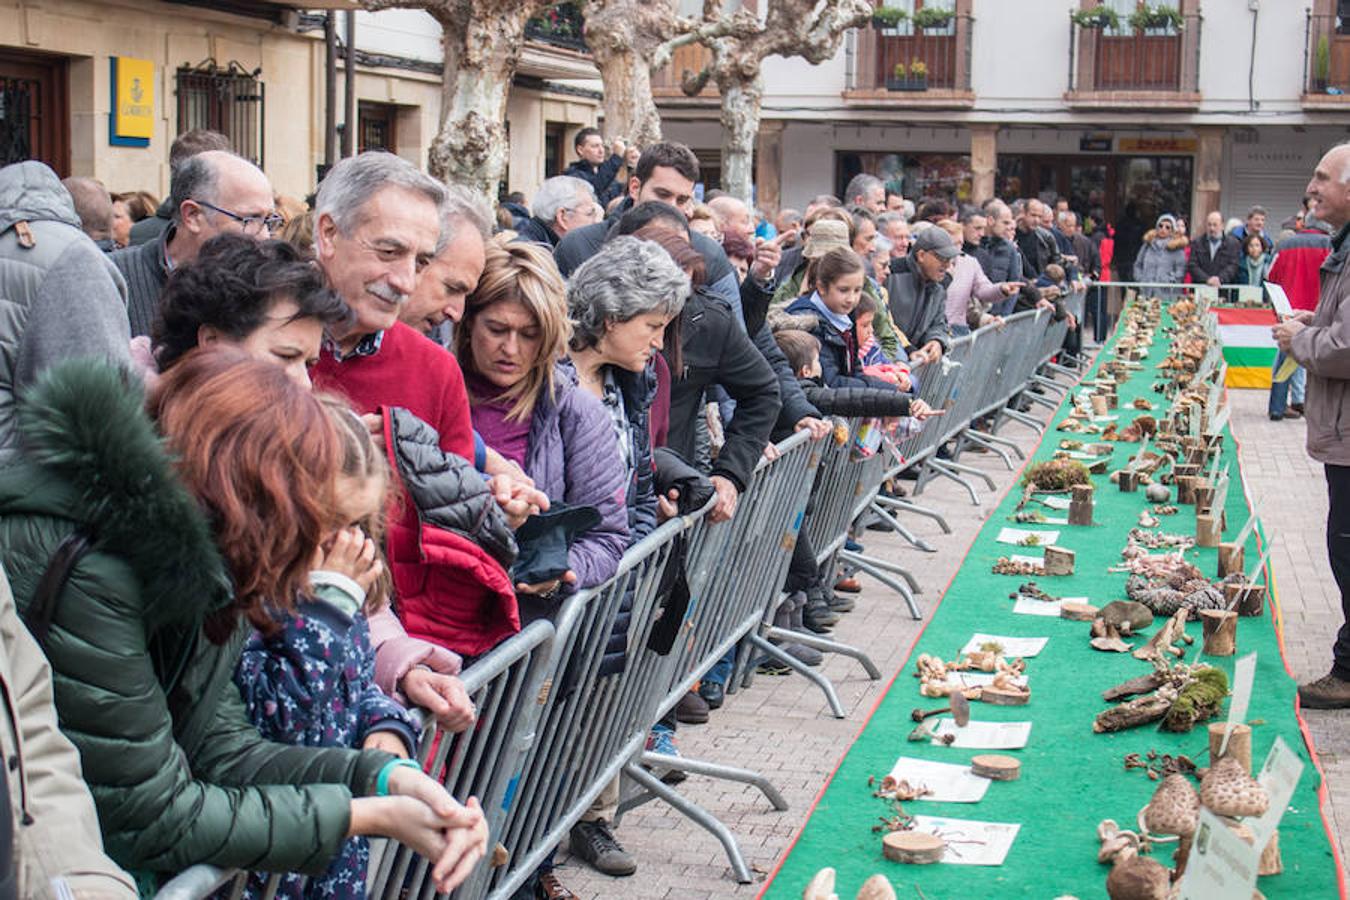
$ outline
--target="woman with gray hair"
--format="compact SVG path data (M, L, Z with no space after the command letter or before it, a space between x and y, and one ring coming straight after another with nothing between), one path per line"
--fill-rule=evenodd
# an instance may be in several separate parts
M567 288L568 313L574 327L569 342L569 357L579 386L602 402L616 433L626 474L626 500L631 547L652 532L661 520L676 515L674 498L657 498L653 485L651 409L658 391L658 368L666 365L661 352L679 354L678 320L691 288L690 279L659 244L623 235L606 243L596 255L573 272ZM626 876L636 871L636 860L621 847L610 829L619 799L619 778L614 778L570 833L571 851L603 874ZM624 599L613 624L599 670L602 675L617 674L625 666L632 597Z

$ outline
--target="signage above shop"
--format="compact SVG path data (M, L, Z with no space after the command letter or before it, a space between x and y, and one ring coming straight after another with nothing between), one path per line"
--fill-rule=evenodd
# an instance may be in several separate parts
M1090 133L1080 136L1079 147L1081 152L1111 152L1113 145L1113 137L1108 133Z
M153 61L121 57L111 57L111 109L109 127L109 143L115 146L147 147L154 132L155 119L154 66Z
M1121 153L1154 154L1165 153L1195 153L1198 149L1198 140L1194 138L1166 137L1145 137L1129 138L1121 137L1117 143L1117 150Z

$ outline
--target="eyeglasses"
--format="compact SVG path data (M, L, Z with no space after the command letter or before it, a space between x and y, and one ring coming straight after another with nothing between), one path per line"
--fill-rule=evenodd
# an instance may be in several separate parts
M273 233L283 225L283 218L275 212L260 216L244 216L200 200L194 200L198 205L226 216L240 223L244 234L253 235L264 233Z

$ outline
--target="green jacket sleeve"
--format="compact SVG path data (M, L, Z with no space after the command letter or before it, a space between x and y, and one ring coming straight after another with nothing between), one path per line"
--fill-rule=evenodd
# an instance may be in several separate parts
M876 301L877 310L873 319L873 325L875 337L885 355L892 360L902 360L902 347L889 311L883 288L876 286L870 280L865 282L865 288Z
M351 790L344 784L313 784L303 787L265 783L276 767L259 766L250 787L244 764L254 758L242 750L244 736L227 728L223 734L240 744L222 754L236 761L229 784L210 766L198 767L175 739L176 723L156 672L147 640L137 579L122 559L92 551L77 564L58 603L45 649L53 666L56 703L62 729L79 750L85 776L95 800L108 853L126 868L176 871L198 862L233 867L322 872L339 848L349 826ZM223 709L210 707L210 692L198 702L181 703L178 685L172 705L183 717L211 716L213 721L235 722L238 717L227 702ZM61 534L49 535L29 549L34 560L48 560ZM237 690L227 683L234 700L238 703ZM206 753L207 762L222 756Z

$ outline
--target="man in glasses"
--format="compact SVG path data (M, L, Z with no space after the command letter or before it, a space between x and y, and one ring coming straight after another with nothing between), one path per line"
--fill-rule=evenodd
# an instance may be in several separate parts
M192 156L172 171L170 193L172 216L169 226L157 240L115 252L110 257L126 279L128 287L127 313L132 337L149 334L157 313L160 294L171 270L194 260L204 242L221 233L238 233L263 241L281 221L275 212L272 186L263 172L248 161L230 152L215 150Z

